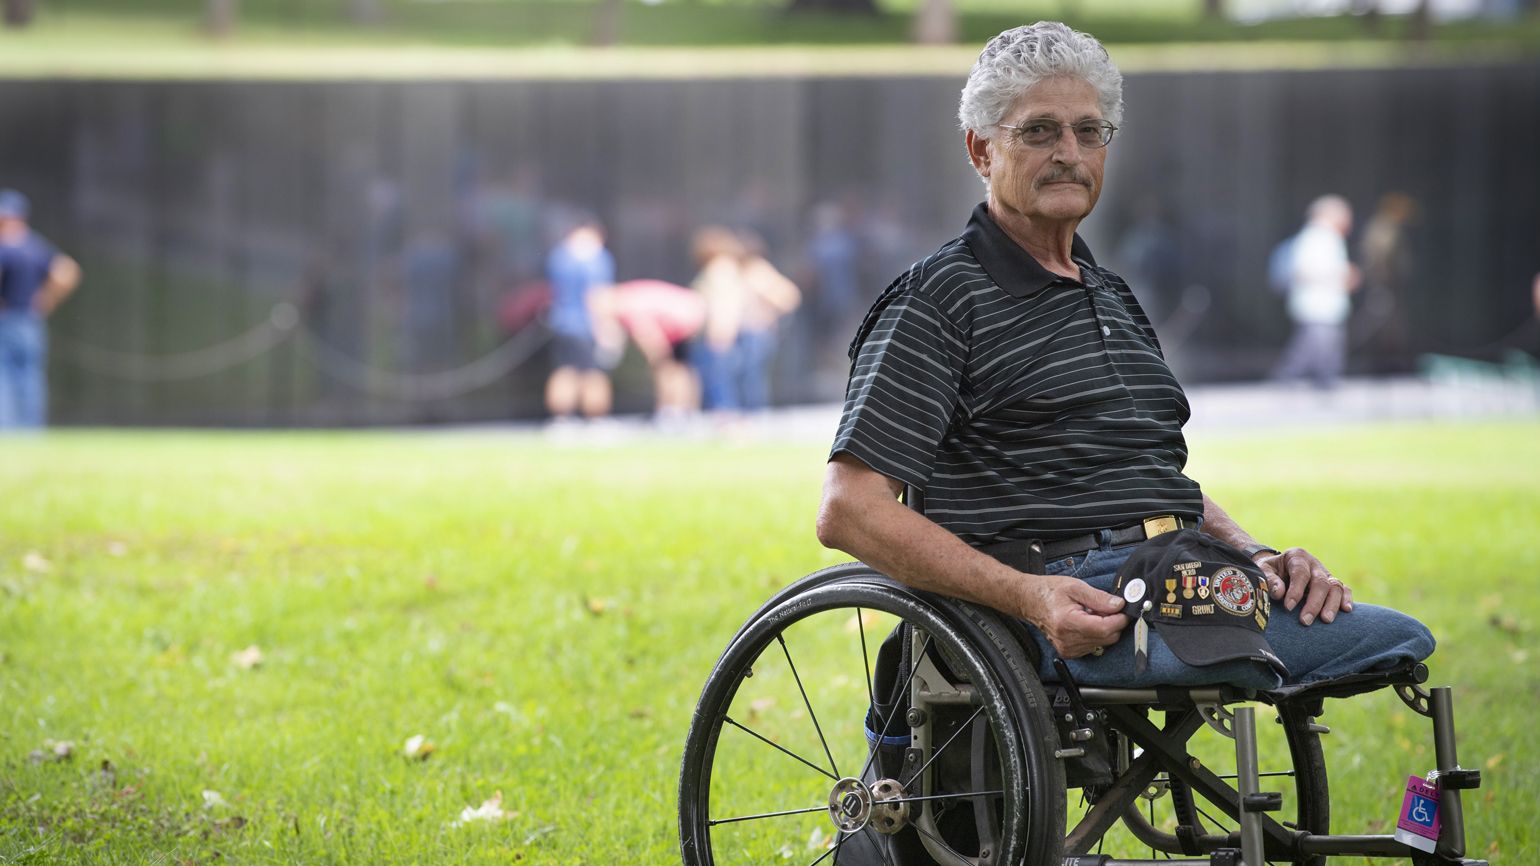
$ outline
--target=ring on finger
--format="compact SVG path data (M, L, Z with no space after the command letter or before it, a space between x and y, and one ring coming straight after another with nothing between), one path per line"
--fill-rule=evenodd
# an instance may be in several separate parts
M1091 650L1091 655L1097 657L1102 656L1104 652L1104 647L1098 646Z

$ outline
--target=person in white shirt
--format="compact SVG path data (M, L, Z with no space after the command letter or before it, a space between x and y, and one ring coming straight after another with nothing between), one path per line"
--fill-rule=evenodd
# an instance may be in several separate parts
M1307 222L1293 242L1287 308L1295 330L1274 373L1274 378L1281 380L1308 379L1323 390L1335 387L1346 361L1346 323L1350 310L1349 296L1360 284L1360 272L1349 259L1346 240L1352 226L1352 209L1341 196L1327 195L1315 200L1308 209Z

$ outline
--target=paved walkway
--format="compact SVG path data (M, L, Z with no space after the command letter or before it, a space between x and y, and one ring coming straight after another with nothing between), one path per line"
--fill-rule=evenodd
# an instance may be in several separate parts
M1345 380L1337 389L1326 393L1310 387L1260 383L1195 386L1186 390L1194 412L1186 431L1200 435L1240 435L1255 432L1425 420L1475 421L1499 418L1540 419L1540 382L1514 377L1475 374L1439 376L1435 379L1412 377ZM640 417L621 417L557 428L540 424L515 424L511 430L576 445L608 445L639 441L699 441L722 439L730 441L826 444L831 441L841 413L839 404L784 407L725 427L703 419L663 429ZM455 428L462 432L508 433L508 424Z

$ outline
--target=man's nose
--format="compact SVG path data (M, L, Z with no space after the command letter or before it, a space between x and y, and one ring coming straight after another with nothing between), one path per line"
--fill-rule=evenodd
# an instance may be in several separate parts
M1054 161L1063 164L1071 165L1081 163L1083 156L1083 150L1072 130L1061 128L1060 134L1053 147L1052 156Z

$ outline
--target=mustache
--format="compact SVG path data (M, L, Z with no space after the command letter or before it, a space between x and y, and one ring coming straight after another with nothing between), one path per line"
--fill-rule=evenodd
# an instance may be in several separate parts
M1080 184L1088 188L1092 186L1091 178L1082 172L1072 169L1056 170L1039 178L1034 182L1034 188L1058 182L1071 182Z

